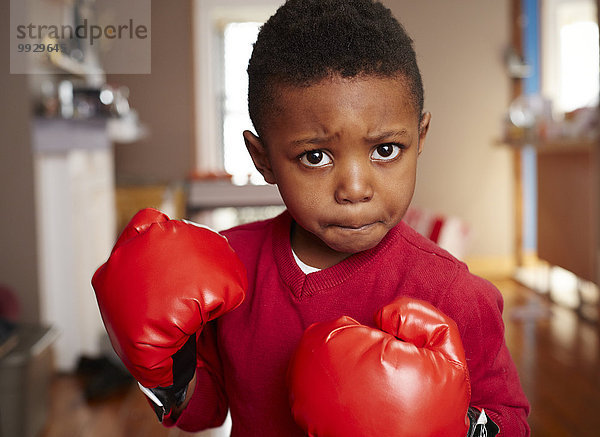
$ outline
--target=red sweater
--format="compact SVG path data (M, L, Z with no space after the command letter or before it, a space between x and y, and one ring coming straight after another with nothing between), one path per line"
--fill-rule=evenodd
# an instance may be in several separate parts
M503 304L500 293L492 284L469 273L465 265L401 222L375 248L351 256L333 267L306 276L295 263L290 246L291 216L285 212L276 218L240 226L223 232L247 268L249 287L245 301L238 309L220 318L203 333L205 345L200 352L206 362L198 368L196 388L190 402L175 425L185 430L194 431L220 425L230 408L232 420L232 436L305 436L294 422L290 412L285 377L288 362L305 329L314 322L330 320L346 315L374 328L374 314L401 294L428 301L455 320L461 333L471 377L472 391L471 405L483 408L500 428L502 436L516 437L530 435L526 420L530 408L520 385L516 369L504 341L504 328L501 316Z

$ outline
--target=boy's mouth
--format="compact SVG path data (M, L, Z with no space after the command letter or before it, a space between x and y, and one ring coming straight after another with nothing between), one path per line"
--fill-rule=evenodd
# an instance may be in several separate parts
M373 221L375 222L370 222L365 224L345 223L340 223L329 225L335 227L336 227L347 230L360 231L367 230L375 225L379 223L379 221Z

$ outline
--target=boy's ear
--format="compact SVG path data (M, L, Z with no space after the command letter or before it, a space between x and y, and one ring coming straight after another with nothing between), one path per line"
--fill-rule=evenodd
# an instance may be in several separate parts
M245 144L248 151L256 168L262 175L267 183L272 184L276 183L269 157L266 148L261 139L246 129L243 133Z
M420 155L423 150L426 137L429 127L431 119L431 112L425 112L421 117L419 125L419 137L418 154Z

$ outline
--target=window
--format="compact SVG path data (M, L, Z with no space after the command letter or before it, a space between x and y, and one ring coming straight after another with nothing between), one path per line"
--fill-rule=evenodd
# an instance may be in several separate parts
M241 133L252 126L247 109L247 102L248 80L246 70L252 50L252 44L256 39L261 22L232 22L226 24L223 30L223 86L221 119L223 144L223 161L225 171L232 175L234 184L241 184L249 182L257 184L264 183L264 179L255 168L247 151Z
M252 183L257 184L265 183L262 176L257 172L246 150L242 135L244 130L253 128L247 112L247 65L259 28L276 10L284 0L258 0L254 3L244 0L195 0L193 4L195 107L196 159L195 166L198 173L209 173L223 170L231 174L234 184Z
M544 94L552 99L554 108L557 113L563 113L582 107L598 105L598 101L600 77L599 68L599 39L596 6L595 0L545 0L543 4L543 72L542 77Z

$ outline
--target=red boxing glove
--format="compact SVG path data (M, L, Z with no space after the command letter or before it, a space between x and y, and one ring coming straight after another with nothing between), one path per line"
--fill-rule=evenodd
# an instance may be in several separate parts
M237 307L243 300L247 284L245 268L224 237L208 229L186 222L169 219L165 214L153 209L143 209L135 215L120 236L107 262L96 271L92 280L103 321L115 351L137 381L159 400L153 399L155 410L160 420L169 415L173 407L183 402L188 384L194 374L196 363L196 336L206 323Z
M469 428L467 414L470 398L470 385L464 352L456 324L428 303L403 297L381 309L376 316L377 330L360 324L350 317L342 317L335 321L313 324L306 331L290 364L288 375L292 413L296 421L309 435L318 437L381 436L424 437L428 436L465 437Z

